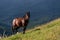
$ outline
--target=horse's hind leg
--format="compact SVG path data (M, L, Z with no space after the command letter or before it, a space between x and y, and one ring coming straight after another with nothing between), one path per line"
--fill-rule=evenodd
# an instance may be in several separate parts
M12 34L14 34L15 30L12 26Z
M26 26L23 28L23 34L25 34Z
M12 29L12 34L14 34L14 29Z
M13 29L12 32L12 34L15 34L19 31L17 29Z

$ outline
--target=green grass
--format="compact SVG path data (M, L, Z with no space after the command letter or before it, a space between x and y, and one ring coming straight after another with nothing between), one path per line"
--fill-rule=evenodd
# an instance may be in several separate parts
M26 34L19 33L5 38L1 38L0 40L60 40L60 18L55 20L54 20L46 24L42 25L39 26L33 29L29 30L26 31Z

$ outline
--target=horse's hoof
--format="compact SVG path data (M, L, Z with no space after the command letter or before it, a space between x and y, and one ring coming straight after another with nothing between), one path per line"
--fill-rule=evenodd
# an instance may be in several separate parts
M25 34L25 32L22 33Z
M17 34L19 33L18 31Z

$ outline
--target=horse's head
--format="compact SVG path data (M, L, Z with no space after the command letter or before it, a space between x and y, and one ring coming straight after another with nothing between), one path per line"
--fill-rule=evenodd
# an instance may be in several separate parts
M30 11L25 14L30 18Z
M25 16L24 14L24 19L29 19L30 17L30 10L29 12L26 12Z

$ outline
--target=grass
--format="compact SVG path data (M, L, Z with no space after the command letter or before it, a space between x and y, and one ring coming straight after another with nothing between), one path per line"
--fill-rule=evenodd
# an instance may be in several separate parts
M30 30L26 31L26 34L18 33L14 35L4 38L1 38L0 40L60 40L60 18L55 20L54 20L46 24L42 25Z

